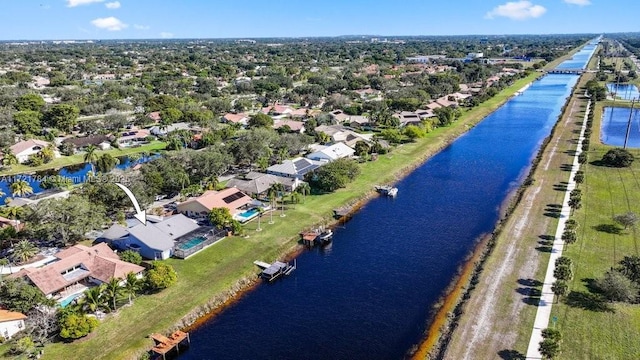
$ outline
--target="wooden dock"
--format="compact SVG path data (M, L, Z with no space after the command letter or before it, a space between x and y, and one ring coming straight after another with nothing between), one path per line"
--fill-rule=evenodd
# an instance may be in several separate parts
M149 335L154 341L154 346L151 350L156 354L162 356L163 359L166 360L166 355L174 349L176 349L178 355L180 352L180 348L181 344L184 347L190 345L190 340L189 333L177 330L168 337L161 334L156 333ZM187 342L186 346L184 343L185 339Z

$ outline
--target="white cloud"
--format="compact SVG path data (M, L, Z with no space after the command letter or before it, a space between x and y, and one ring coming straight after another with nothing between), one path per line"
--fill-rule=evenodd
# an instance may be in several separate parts
M103 0L67 0L67 7L74 7L82 5L86 5L94 3L99 3L105 1Z
M111 9L117 9L121 7L121 3L118 1L113 1L115 2L110 2L105 4L106 8Z
M124 23L120 20L114 17L109 17L105 18L98 18L91 21L94 26L101 29L105 29L109 31L119 31L124 29L128 27L128 25Z
M167 32L161 32L160 35L161 38L171 38L175 35L173 33Z
M590 0L564 0L565 3L582 6L586 6L591 4Z
M150 26L146 25L135 24L133 25L135 29L140 30L149 30L150 28Z
M536 18L542 16L546 12L546 8L540 5L535 5L529 1L522 0L515 2L508 2L495 8L487 13L485 17L489 19L492 19L496 17L506 17L515 20L524 20L530 18Z

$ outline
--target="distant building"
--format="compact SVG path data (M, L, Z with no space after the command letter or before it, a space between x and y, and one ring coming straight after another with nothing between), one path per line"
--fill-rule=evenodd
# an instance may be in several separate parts
M471 52L467 54L466 59L469 60L479 59L484 57L484 56L483 52Z

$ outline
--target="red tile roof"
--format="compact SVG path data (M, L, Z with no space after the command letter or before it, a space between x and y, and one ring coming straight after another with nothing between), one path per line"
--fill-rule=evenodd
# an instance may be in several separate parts
M27 316L19 312L15 312L3 309L0 309L0 322L13 321L18 320L25 319L28 317Z
M92 277L106 283L113 278L124 278L129 272L138 273L142 272L144 268L140 266L120 260L118 256L110 249L106 243L102 243L91 247L80 245L76 245L59 252L55 256L58 260L50 264L40 268L25 268L15 274L11 275L13 277L26 277L46 295L59 291L83 278ZM78 277L68 280L63 277L62 272L73 268L80 265L89 272Z

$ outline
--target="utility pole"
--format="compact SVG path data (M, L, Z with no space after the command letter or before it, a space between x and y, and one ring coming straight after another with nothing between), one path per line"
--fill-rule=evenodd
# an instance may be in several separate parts
M633 99L631 104L631 108L625 136L624 144L623 148L626 149L627 149L627 144L630 133L632 117L633 117L633 112L636 99Z

